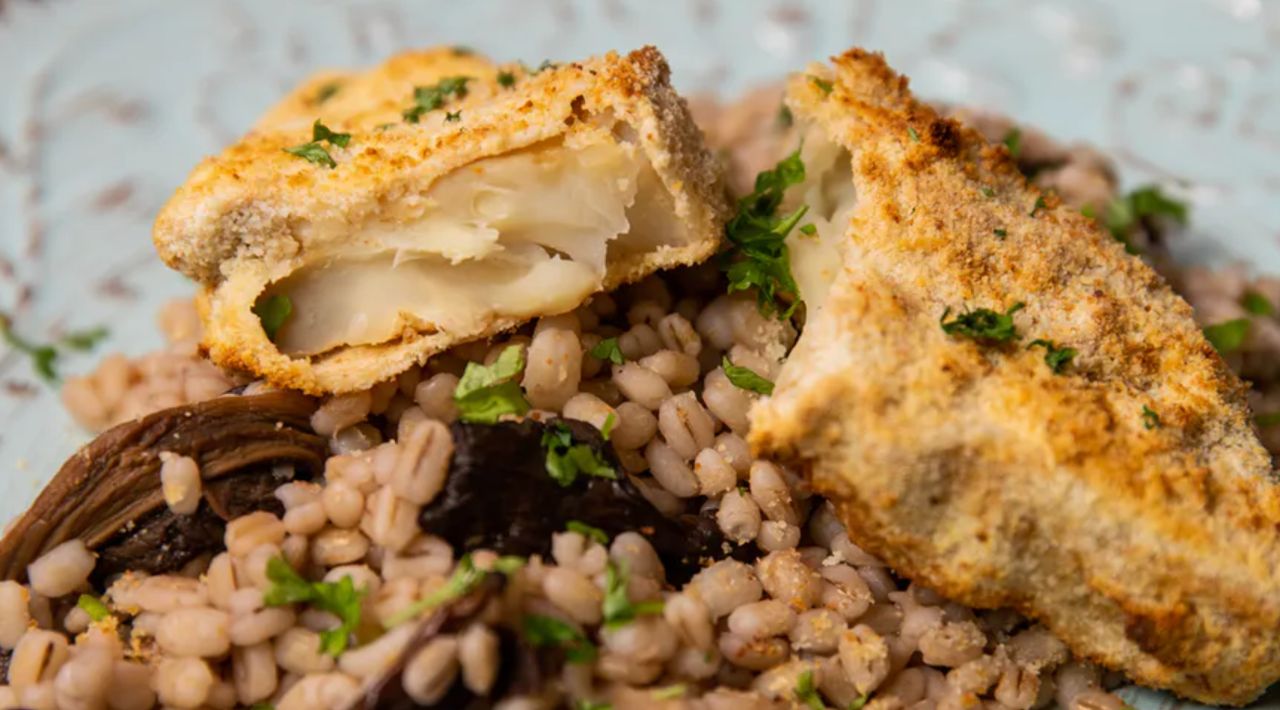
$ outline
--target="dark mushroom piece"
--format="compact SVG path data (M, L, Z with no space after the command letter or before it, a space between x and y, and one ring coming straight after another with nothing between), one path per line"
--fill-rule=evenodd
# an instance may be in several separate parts
M250 396L225 396L199 403L163 410L106 431L75 453L49 482L33 504L0 541L0 579L25 580L27 566L44 553L70 539L78 538L99 555L93 578L96 582L128 569L157 573L174 571L193 558L221 547L225 521L254 510L283 511L273 489L294 476L305 478L321 473L328 442L311 430L309 421L317 403L311 398L289 391ZM191 457L198 463L203 483L203 501L193 514L172 514L163 498L160 479L161 451Z
M548 424L526 419L519 422L502 422L492 425L456 422L452 427L455 451L443 492L419 515L421 528L468 552L481 547L514 555L549 554L551 534L565 530L567 522L576 520L601 529L611 536L627 531L638 531L648 539L663 562L670 581L682 583L700 568L701 560L729 555L748 560L756 554L754 545L740 547L729 545L712 516L688 513L672 518L658 511L622 473L611 448L594 427L584 422L561 418L576 443L585 443L620 474L617 480L583 475L566 488L547 475L542 436Z

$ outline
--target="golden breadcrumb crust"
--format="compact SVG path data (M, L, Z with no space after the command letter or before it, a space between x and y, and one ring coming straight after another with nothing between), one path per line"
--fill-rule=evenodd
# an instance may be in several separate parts
M611 264L603 287L608 290L666 267L696 263L715 252L728 209L718 165L705 147L683 101L669 85L669 68L657 49L646 47L623 56L615 54L537 71L518 65L498 66L476 55L446 48L404 53L365 73L325 72L306 81L274 108L237 144L201 163L161 211L154 226L153 238L161 259L203 285L199 301L209 356L222 367L251 372L277 385L315 394L359 390L393 376L460 341L485 337L519 325L522 319L493 317L467 333L405 331L397 341L342 349L312 358L291 358L276 350L249 309L264 287L305 263L309 254L331 252L343 235L333 230L306 230L306 225L319 222L360 225L402 197L421 195L435 180L464 165L578 131L600 130L585 119L605 115L627 128L673 199L675 212L693 237L688 244L638 253ZM419 123L407 123L401 113L412 106L414 88L458 76L470 77L464 98L450 98L444 108L424 113ZM353 134L348 147L324 145L338 165L330 170L284 152L284 148L308 142L317 117L331 130ZM504 88L498 74L510 74L515 84ZM459 112L459 120L445 120L448 112Z
M817 489L836 503L852 539L905 575L957 601L979 607L1012 607L1045 623L1078 654L1148 684L1206 703L1247 704L1280 676L1279 498L1270 459L1256 438L1241 383L1202 336L1187 305L1146 265L1090 220L1027 185L1005 150L917 101L880 56L856 49L789 81L787 102L798 122L816 122L850 152L858 201L845 246L844 266L819 317L809 323L777 382L775 394L752 410L751 442L758 453L790 461L810 474ZM946 308L1006 310L1019 301L1027 305L1014 315L1019 341L987 346L944 333L938 321ZM1052 372L1034 338L1080 352L1060 375Z

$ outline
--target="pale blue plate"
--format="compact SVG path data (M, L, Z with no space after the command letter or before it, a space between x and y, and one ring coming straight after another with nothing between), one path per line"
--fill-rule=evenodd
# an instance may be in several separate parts
M999 109L1062 138L1091 141L1120 160L1127 184L1158 180L1194 203L1195 232L1175 245L1180 257L1200 262L1246 261L1258 270L1280 272L1280 4L1274 0L874 0L779 2L756 0L517 0L453 2L229 0L198 2L167 0L0 0L0 307L32 335L105 324L112 330L104 349L139 354L160 343L152 321L157 304L189 287L154 258L148 234L154 213L198 159L230 141L292 84L318 67L372 64L397 49L434 44L467 45L502 59L564 59L651 43L667 54L680 89L730 95L855 44L883 50L924 96ZM0 346L0 521L18 513L74 447L86 439L63 412L54 393L32 377L26 360ZM1143 710L1172 705L1174 701L1154 693L1126 690L1126 697ZM68 360L68 371L85 371L94 358Z

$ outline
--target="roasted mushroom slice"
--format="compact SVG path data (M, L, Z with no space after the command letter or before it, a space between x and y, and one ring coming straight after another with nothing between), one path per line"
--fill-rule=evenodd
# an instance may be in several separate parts
M192 559L221 546L225 521L254 510L282 511L272 492L290 476L309 477L322 471L328 443L310 430L309 420L317 404L310 397L286 391L252 396L226 396L196 404L163 410L108 430L73 455L0 542L0 579L25 580L27 565L66 540L78 538L98 554L94 579L104 579L127 569L151 572L173 571ZM190 457L197 462L203 482L203 500L193 514L181 515L171 512L165 503L159 475L162 451Z
M715 252L727 210L716 164L669 79L668 66L652 47L534 71L515 66L500 67L475 54L460 56L449 48L405 53L368 72L308 81L276 107L238 144L198 167L158 216L153 237L163 260L202 284L201 308L210 357L220 365L252 371L279 385L314 393L364 390L459 342L492 335L538 316L570 312L595 293L646 277L658 269L699 262ZM322 106L310 101L322 84L341 86Z

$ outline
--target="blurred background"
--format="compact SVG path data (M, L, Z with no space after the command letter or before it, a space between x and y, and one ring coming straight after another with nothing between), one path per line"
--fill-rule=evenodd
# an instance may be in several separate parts
M154 319L159 304L192 289L155 259L149 226L156 211L196 162L236 138L291 85L321 66L368 66L403 48L442 44L466 46L504 60L562 60L653 43L666 53L681 91L730 98L855 44L883 51L924 97L1001 111L1063 140L1091 142L1118 161L1126 188L1153 181L1192 204L1193 228L1170 246L1176 257L1216 266L1240 262L1256 274L1280 271L1280 0L570 0L370 1L232 0L0 0L0 309L22 333L42 342L75 330L104 326L108 333L95 355L71 354L58 363L64 373L85 372L104 350L137 355L160 345ZM21 509L58 464L87 436L64 413L54 388L33 376L28 358L0 343L0 520ZM1144 709L1165 703L1147 695Z

